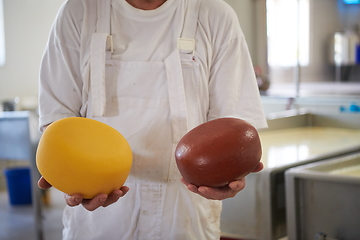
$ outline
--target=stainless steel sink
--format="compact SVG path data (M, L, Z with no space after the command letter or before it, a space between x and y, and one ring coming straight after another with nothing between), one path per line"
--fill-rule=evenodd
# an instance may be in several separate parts
M303 109L275 113L268 116L268 129L259 131L262 143L263 153L262 161L265 167L263 171L246 176L247 183L246 188L233 198L224 200L221 221L221 228L223 236L246 239L276 240L287 235L285 193L285 171L293 167L324 160L360 151L360 114L330 114L316 113Z
M359 223L360 215L360 153L342 157L334 158L324 161L308 164L298 167L286 171L286 186L287 226L289 239L300 240L314 239L315 236L321 232L333 239L340 239L344 240L351 239L360 239L360 227Z

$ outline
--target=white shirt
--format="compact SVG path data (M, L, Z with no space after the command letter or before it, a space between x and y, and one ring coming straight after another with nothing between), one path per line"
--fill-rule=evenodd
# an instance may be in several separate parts
M238 22L235 12L225 2L218 0L207 0L202 4L199 19L199 26L196 36L197 44L196 55L201 65L201 77L209 82L210 107L208 111L207 121L222 116L233 116L241 118L249 122L258 128L263 128L267 126L265 120L252 64L245 39ZM78 0L71 0L66 2L59 12L58 19L54 24L44 56L40 74L40 127L61 118L81 115L82 103L83 79L89 59L89 47L91 34L95 31L96 19L96 7L95 0L82 1ZM114 58L125 60L162 61L176 47L176 40L181 27L185 7L181 0L169 0L158 9L149 12L131 8L126 1L115 0L112 19L115 43L115 49ZM117 32L122 27L131 29L137 37L117 37L118 34L126 36L125 31ZM122 21L126 22L129 15L135 18L134 25L128 24L121 26ZM144 20L149 25L141 29ZM174 14L165 14L168 8ZM118 24L114 24L115 19L121 20ZM162 18L157 16L157 11L161 13ZM128 49L134 50L134 55ZM156 30L158 34L151 34ZM157 31L159 25L161 30ZM143 36L138 38L139 34Z

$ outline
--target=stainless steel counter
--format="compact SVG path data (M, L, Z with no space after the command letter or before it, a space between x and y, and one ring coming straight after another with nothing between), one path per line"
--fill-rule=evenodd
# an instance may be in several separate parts
M293 167L355 152L360 152L360 114L340 114L330 115L313 113L301 110L296 110L270 115L268 119L269 129L260 131L260 136L263 148L263 156L261 160L265 167L263 171L248 175L246 188L233 198L224 200L221 223L221 229L224 236L247 239L274 240L287 235L285 197L285 171Z
M342 157L334 158L328 160L296 167L286 171L286 192L287 226L289 239L300 240L315 239L315 237L321 233L332 239L360 239L360 227L359 223L360 215L360 153Z

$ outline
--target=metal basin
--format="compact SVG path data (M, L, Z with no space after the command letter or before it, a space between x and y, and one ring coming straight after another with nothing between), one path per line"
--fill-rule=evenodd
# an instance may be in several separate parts
M334 114L330 115L313 113L306 110L292 110L268 115L268 129L260 131L260 137L262 142L263 152L262 161L265 167L263 171L248 175L246 188L233 198L224 200L221 221L222 236L243 239L276 240L287 235L285 193L285 171L291 168L309 163L316 162L343 155L360 151L360 114Z
M291 169L286 172L286 186L287 226L289 239L300 240L314 239L322 232L332 239L340 239L344 240L351 239L360 239L360 230L359 226L360 212L360 153L305 165Z

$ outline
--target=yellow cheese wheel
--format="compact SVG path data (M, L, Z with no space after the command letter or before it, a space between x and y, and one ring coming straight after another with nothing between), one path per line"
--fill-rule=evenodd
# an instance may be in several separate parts
M132 151L126 139L115 129L104 123L91 119L76 117L71 117L56 121L49 125L43 134L39 142L36 157L36 164L41 175L54 187L63 192L71 195L77 193L82 194L84 198L90 199L100 193L104 193L108 194L122 186L126 180L130 171L132 163Z

